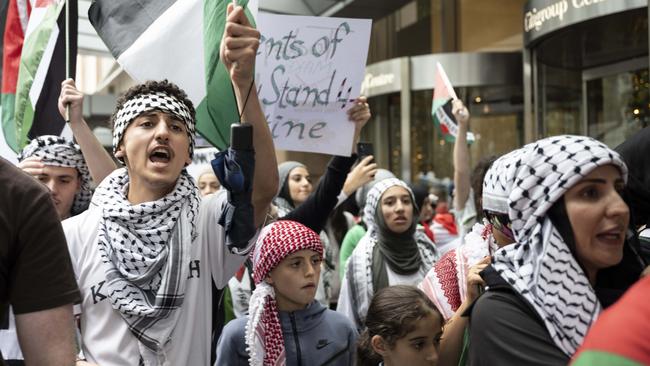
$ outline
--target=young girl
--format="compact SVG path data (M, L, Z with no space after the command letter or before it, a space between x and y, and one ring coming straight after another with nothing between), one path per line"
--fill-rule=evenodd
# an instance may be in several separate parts
M439 343L442 332L442 316L424 293L415 287L403 285L397 285L384 288L375 294L369 307L365 323L366 327L360 336L357 348L357 366L373 366L382 364L386 366L400 365L405 366L436 365L438 360L438 351Z
M318 234L301 224L293 221L278 221L266 227L258 238L253 259L253 270L256 287L249 304L249 316L231 321L224 329L217 348L217 359L215 365L351 365L354 357L354 347L357 336L354 326L344 316L326 308L314 299L320 275L323 248Z

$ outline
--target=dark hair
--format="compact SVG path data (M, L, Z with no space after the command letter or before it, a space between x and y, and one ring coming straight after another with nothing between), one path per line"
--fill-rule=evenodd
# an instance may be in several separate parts
M379 335L392 347L396 341L415 329L415 322L433 313L442 318L438 310L428 297L420 290L412 286L396 285L383 288L375 294L370 303L365 321L365 328L357 341L357 366L367 366L380 364L382 357L373 350L371 343L372 336Z
M471 187L474 192L474 202L476 210L477 218L478 223L483 218L482 199L482 194L483 184L484 178L488 170L497 159L499 157L495 155L491 155L483 158L476 164L470 175L470 183Z
M644 268L645 264L639 255L639 246L635 236L629 236L626 240L623 249L623 258L617 265L599 270L596 277L596 281L594 288L601 305L605 308L614 303L630 286L636 282ZM573 229L570 222L566 208L564 197L561 197L548 211L548 216L568 247L574 258L585 274L587 273L584 266L577 255L576 243Z
M151 80L134 86L130 88L121 96L117 100L115 109L110 120L112 126L114 126L117 113L124 105L127 102L137 96L159 92L163 92L178 99L180 101L186 105L190 113L192 120L195 120L195 110L193 104L189 99L186 93L175 84L170 82L166 79L161 81L155 81Z

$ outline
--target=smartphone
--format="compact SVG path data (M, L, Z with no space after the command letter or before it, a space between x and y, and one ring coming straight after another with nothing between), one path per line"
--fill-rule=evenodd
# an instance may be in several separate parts
M360 161L364 159L366 157L370 155L374 156L374 151L373 144L369 142L358 142L357 145L357 150L358 160ZM374 163L374 157L373 159L370 163Z

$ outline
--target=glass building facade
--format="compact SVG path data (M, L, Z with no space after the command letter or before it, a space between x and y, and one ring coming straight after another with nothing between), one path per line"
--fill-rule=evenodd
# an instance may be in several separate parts
M470 150L472 165L484 156L501 154L538 138L565 133L590 135L614 147L650 122L650 78L648 70L648 2L641 0L614 1L498 0L475 1L469 0L413 0L394 12L374 21L366 77L362 90L369 96L374 118L364 131L363 138L375 143L379 164L408 179L414 179L422 172L432 172L440 178L453 176L452 153L454 145L445 141L432 121L431 110L433 91L432 74L438 60L443 64L458 95L468 107L472 116L470 128L477 138ZM546 9L559 4L565 7L554 13Z

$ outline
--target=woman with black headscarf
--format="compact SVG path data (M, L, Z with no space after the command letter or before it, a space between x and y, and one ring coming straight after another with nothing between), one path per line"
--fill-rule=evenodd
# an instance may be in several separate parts
M337 311L342 312L355 323L359 330L362 326L370 301L375 292L387 286L398 284L417 285L436 261L438 256L434 245L423 232L416 230L418 213L413 194L409 187L400 179L390 178L377 182L369 192L364 210L364 217L368 230L355 249L347 263L339 298Z

